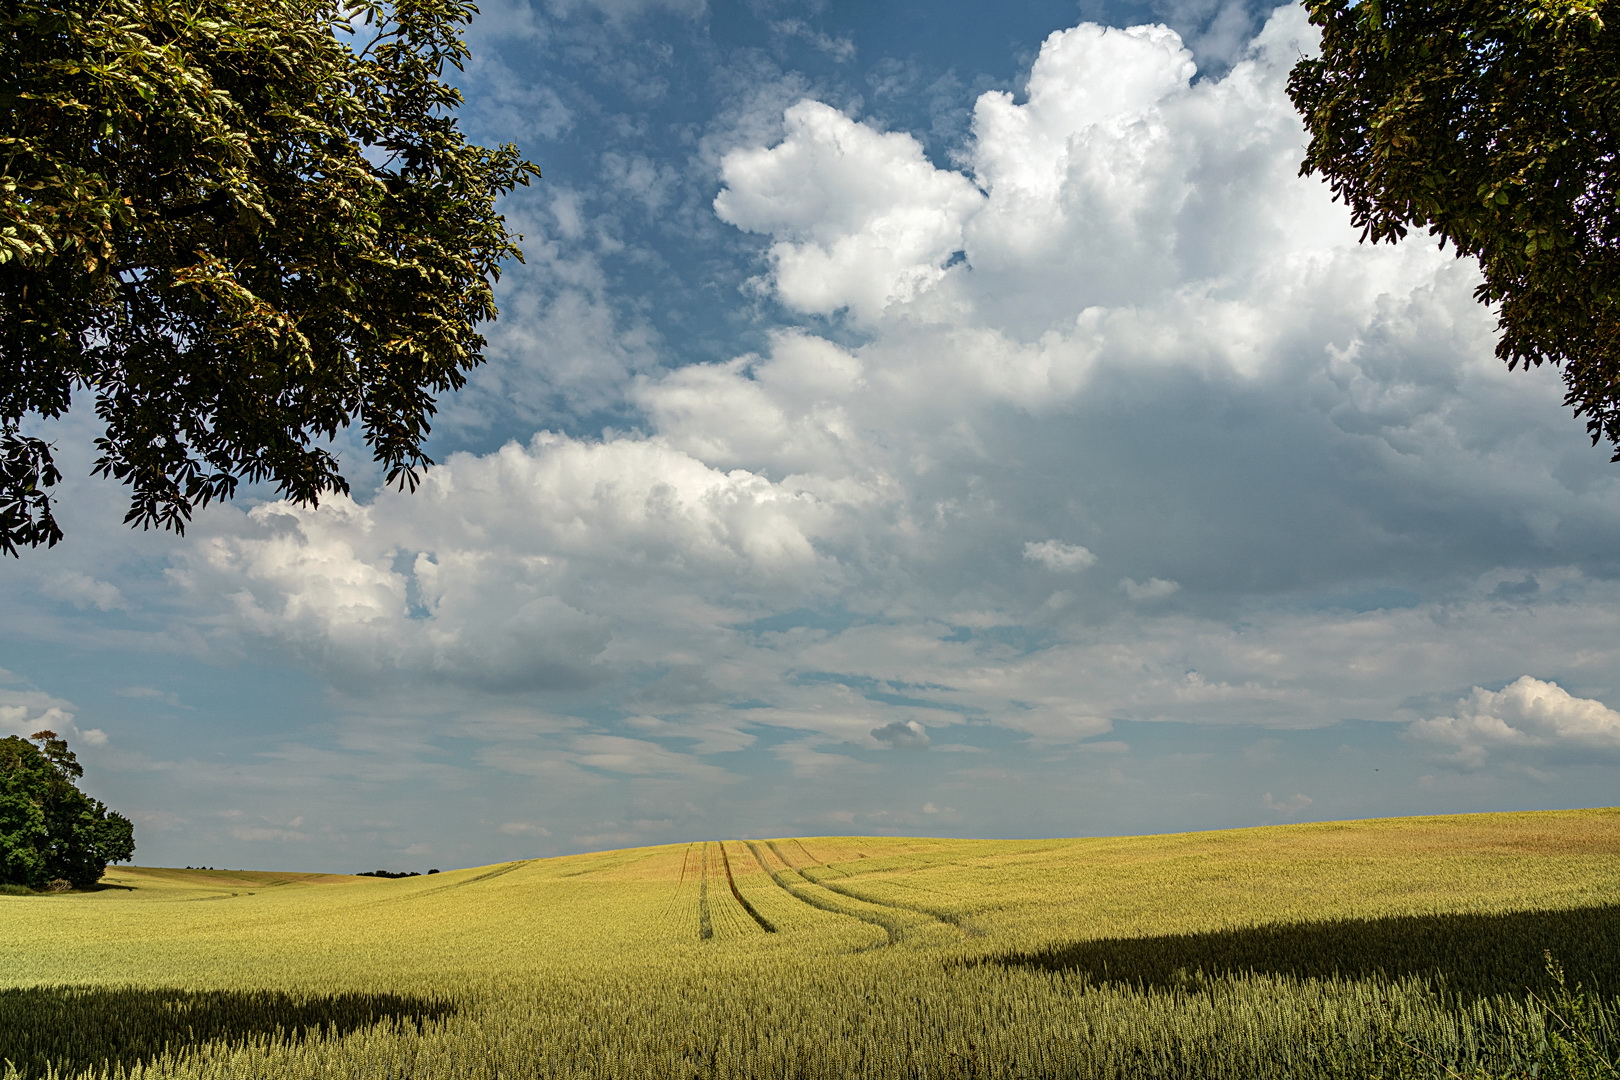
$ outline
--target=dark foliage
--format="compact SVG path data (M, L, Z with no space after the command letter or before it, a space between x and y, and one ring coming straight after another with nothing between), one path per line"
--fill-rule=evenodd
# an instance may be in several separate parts
M60 479L49 444L22 432L27 419L61 417L84 391L103 426L94 469L132 487L128 523L182 530L195 507L230 496L240 481L272 481L284 496L308 505L348 487L333 455L318 444L355 422L391 481L414 488L437 395L459 388L484 355L478 324L495 316L492 287L502 261L520 254L493 201L539 172L511 146L490 149L466 143L452 115L462 98L442 77L469 55L459 31L476 9L463 0L9 0L0 7L0 551L60 540L47 491Z
M1367 240L1397 242L1412 228L1424 229L1479 261L1485 277L1476 297L1498 306L1500 338L1496 354L1510 365L1559 364L1567 387L1566 401L1585 422L1594 442L1610 440L1620 461L1620 26L1610 29L1618 5L1603 0L1306 0L1311 21L1323 29L1321 57L1301 60L1290 73L1289 92L1312 136L1301 172L1323 174Z
M78 790L74 782L84 774L73 752L52 731L41 731L31 741L15 736L0 739L0 883L43 890L53 881L65 881L79 890L94 887L110 862L127 861L135 852L131 821Z

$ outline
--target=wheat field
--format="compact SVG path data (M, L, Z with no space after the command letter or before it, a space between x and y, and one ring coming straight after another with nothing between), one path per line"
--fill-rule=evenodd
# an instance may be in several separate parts
M1620 1025L1620 809L1374 820L1146 837L1023 841L839 837L710 841L524 861L396 880L331 875L112 868L100 892L0 897L0 1074L5 1077L352 1078L881 1078L1539 1076L1557 1075L1561 1026L1577 1010L1592 1051L1561 1075L1600 1076ZM1590 992L1557 998L1543 955L1549 952Z

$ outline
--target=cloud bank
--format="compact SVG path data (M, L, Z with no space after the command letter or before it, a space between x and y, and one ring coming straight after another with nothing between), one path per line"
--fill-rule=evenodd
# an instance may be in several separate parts
M631 393L647 429L595 439L544 434L486 456L459 455L429 473L422 492L301 510L278 504L216 515L175 576L196 598L228 597L208 616L219 630L271 642L347 685L402 677L498 694L638 687L685 669L708 687L700 702L636 704L634 714L785 727L833 741L982 722L1047 739L1089 737L1119 718L1200 716L1225 722L1320 724L1338 703L1296 641L1348 636L1343 612L1311 616L1337 594L1411 586L1413 603L1451 604L1461 627L1515 562L1567 567L1616 527L1617 489L1555 420L1553 384L1507 373L1490 357L1490 316L1471 301L1475 270L1424 243L1362 247L1321 185L1296 176L1303 133L1282 91L1288 67L1312 38L1299 8L1279 9L1228 75L1196 82L1189 52L1166 27L1075 27L1045 40L1022 95L982 94L959 162L935 165L915 140L809 99L786 108L778 137L722 158L719 219L765 237L762 284L791 311L844 320L852 335L785 325L761 353L638 376ZM1270 612L1247 632L1251 655L1218 622Z
M1532 750L1544 764L1567 752L1612 750L1620 591L1620 483L1563 410L1554 372L1509 373L1492 356L1492 315L1472 301L1477 270L1417 238L1396 247L1364 247L1322 184L1296 175L1305 137L1284 92L1288 69L1315 39L1298 6L1276 10L1222 76L1198 79L1186 45L1169 28L1080 25L1046 37L1019 91L990 90L972 99L968 137L948 153L799 89L764 123L734 123L703 205L681 207L669 164L620 153L601 164L621 195L748 251L739 307L754 313L757 349L669 367L656 334L617 307L604 265L618 226L580 191L561 190L538 218L541 269L514 281L496 344L513 360L467 409L555 396L632 421L606 430L547 431L431 468L417 494L210 509L161 572L184 647L215 656L265 656L321 675L348 712L347 750L376 754L376 775L461 775L433 760L444 735L472 740L475 766L576 791L656 791L567 833L520 807L489 811L489 830L508 837L630 842L664 835L667 805L713 797L750 770L778 769L821 785L921 764L1012 793L1016 776L960 760L1013 744L1044 760L1130 752L1116 728L1161 722L1305 732L1351 721L1384 723L1467 769ZM122 614L147 594L87 563L40 578L40 591L77 610ZM1328 795L1282 777L1243 798L1272 813L1332 813ZM316 770L332 761L296 748L277 751ZM647 4L594 3L610 21ZM695 17L701 4L650 5Z

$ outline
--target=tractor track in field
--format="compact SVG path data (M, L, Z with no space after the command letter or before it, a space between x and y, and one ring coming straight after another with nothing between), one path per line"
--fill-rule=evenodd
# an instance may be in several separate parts
M787 879L786 875L770 866L755 841L749 840L744 842L763 871L769 875L773 882L796 899L810 906L834 914L854 919L882 929L888 938L886 945L893 945L903 938L903 930L898 924L878 917L849 910L823 897L817 895L814 891L797 886ZM798 873L786 859L776 852L778 858L796 875L808 884L815 884ZM767 841L774 853L776 846Z
M495 869L461 881L442 885L404 896L385 898L382 902L401 902L419 899L428 895L461 888L505 875L536 861L532 859L526 859L504 864Z
M773 923L758 911L750 901L742 895L736 883L724 841L720 841L719 846L727 882L733 896L742 908L765 933L776 933L777 929Z
M682 853L681 867L674 890L664 907L665 918L682 905L686 879L696 877L698 894L698 937L702 942L716 939L716 916L726 916L723 897L717 897L715 901L723 906L718 911L711 901L709 886L711 877L723 872L728 890L741 909L762 932L778 933L777 927L742 894L736 883L725 842L690 842ZM715 861L710 846L718 847L719 859Z
M775 841L765 841L768 847L799 878L819 888L840 896L881 909L912 915L923 914L937 919L939 917L897 904L874 900L855 891L826 881L822 876L813 874L810 868L795 865ZM895 940L906 935L905 925L874 914L868 921L884 926ZM823 865L800 844L800 849L812 863L819 867Z
M851 878L856 876L825 863L810 852L802 841L795 837L794 842L809 861L811 866L793 868L802 878L832 892L872 905L924 916L964 933L976 936L983 932L969 925L964 918L956 913L918 904L908 904L896 901L879 899L825 879L825 875L814 871L823 871ZM793 866L772 841L768 843L786 865Z
M699 895L699 939L704 940L711 940L714 935L708 900L708 891L709 843L705 842L702 849Z
M687 874L693 848L697 845L693 843L688 843L682 853L682 863L676 886L669 898L665 903L662 913L662 919L668 919L671 914L679 905L681 897L681 893Z

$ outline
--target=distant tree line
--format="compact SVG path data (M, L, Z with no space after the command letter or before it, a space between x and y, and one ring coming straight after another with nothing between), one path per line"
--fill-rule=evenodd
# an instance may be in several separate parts
M419 872L412 871L406 872L398 872L379 869L367 872L360 872L357 876L365 876L394 879L422 876ZM426 873L432 875L440 873L439 869L431 869Z

